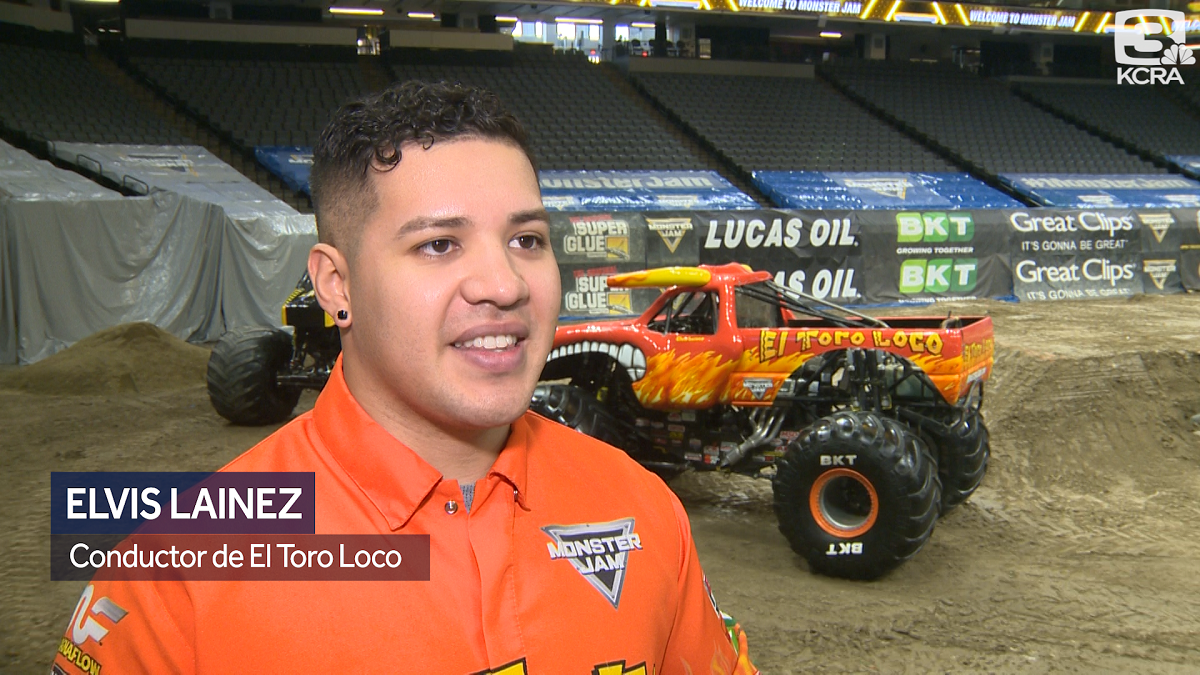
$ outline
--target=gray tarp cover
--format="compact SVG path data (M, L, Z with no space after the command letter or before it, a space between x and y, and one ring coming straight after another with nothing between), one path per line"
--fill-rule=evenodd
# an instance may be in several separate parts
M28 200L0 197L0 362L31 364L105 327L133 321L149 321L184 339L210 342L232 327L247 325L280 325L279 308L303 272L309 247L317 240L313 216L302 215L197 146L178 147L72 144L56 143L52 150L58 157L77 163L91 161L87 168L125 185L144 185L147 196L127 198L95 186L96 195ZM0 173L0 192L10 196L14 189ZM59 172L80 181L88 182L71 172Z

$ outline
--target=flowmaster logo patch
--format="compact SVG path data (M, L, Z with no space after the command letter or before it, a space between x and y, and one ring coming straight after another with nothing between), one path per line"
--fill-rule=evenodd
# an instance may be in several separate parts
M570 525L548 525L541 528L553 541L547 545L551 560L565 559L598 591L616 608L619 604L630 553L643 548L640 538L634 530L634 517L602 523L586 523Z
M1196 58L1186 44L1185 15L1180 11L1153 9L1119 11L1115 14L1114 34L1118 84L1185 84L1177 66L1195 65Z

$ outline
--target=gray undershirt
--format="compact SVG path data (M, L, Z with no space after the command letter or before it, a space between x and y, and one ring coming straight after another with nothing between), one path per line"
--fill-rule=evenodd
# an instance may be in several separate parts
M467 511L470 512L473 500L475 486L473 483L468 485L460 485L461 493L462 491L464 505Z

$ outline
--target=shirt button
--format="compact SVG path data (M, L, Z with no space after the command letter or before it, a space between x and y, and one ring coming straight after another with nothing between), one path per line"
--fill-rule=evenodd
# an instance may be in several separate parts
M445 510L447 514L453 515L458 511L459 507L457 502L453 500L450 500L445 503Z

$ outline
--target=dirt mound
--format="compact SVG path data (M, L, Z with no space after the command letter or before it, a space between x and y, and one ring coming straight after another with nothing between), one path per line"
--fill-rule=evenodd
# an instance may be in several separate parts
M103 330L40 362L0 375L0 387L41 394L74 395L89 395L134 392L140 393L184 388L204 383L209 350L189 344L151 324L142 322L122 325Z

